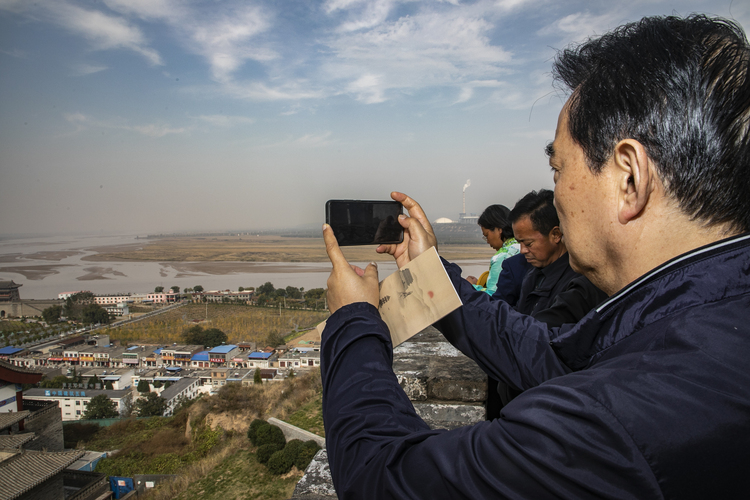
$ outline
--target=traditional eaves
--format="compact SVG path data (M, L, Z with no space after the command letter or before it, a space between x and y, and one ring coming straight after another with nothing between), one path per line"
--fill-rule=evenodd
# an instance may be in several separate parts
M46 452L26 450L0 463L0 500L12 500L16 498L57 474L84 455L85 451Z

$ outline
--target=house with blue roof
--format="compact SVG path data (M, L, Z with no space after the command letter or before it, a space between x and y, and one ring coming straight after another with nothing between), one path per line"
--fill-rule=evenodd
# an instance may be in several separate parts
M191 361L191 368L206 368L210 367L209 355L209 351L202 351L192 356Z
M17 354L23 351L24 351L24 349L11 346L7 346L0 349L0 358L4 359L8 359L8 358Z
M229 366L229 362L234 360L235 357L239 356L240 350L237 345L227 344L223 344L208 351L209 355L209 360L212 367L223 366Z

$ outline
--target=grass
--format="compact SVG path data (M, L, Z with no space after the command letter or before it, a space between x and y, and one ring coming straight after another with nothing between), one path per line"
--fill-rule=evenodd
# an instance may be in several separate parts
M325 433L322 414L322 392L318 392L314 399L304 405L298 410L289 416L285 421L295 426L325 438Z
M269 473L265 466L257 462L254 450L247 448L238 450L226 458L213 469L210 475L193 483L182 493L173 498L177 500L249 500L253 499L264 500L285 500L291 497L297 482L302 477L302 473L296 470L282 477L276 476Z
M119 327L107 329L110 339L117 340L131 344L161 344L182 343L182 335L185 330L199 322L206 328L218 328L228 335L228 343L235 343L245 341L260 343L262 348L269 334L287 335L296 328L301 329L315 326L329 316L328 311L315 311L295 309L278 309L243 305L221 304L190 304L145 320Z

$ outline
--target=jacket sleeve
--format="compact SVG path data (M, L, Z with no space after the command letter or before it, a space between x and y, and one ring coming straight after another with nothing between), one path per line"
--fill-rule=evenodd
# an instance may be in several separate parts
M556 297L550 307L535 314L535 318L551 326L560 326L567 323L576 323L600 303L607 298L606 294L595 286L584 276L578 276L572 280L566 289Z
M496 283L496 289L492 296L493 300L502 300L514 307L519 299L521 291L523 279L530 267L522 254L517 254L504 260L501 265L501 270Z
M503 300L492 300L487 294L475 292L470 284L461 278L460 267L443 260L444 266L464 305L434 324L447 340L463 353L475 361L488 375L509 385L523 390L534 387L547 380L570 372L569 368L561 362L548 342L568 327L550 329L546 324L530 316L519 313Z
M526 392L505 407L502 418L452 430L432 430L418 417L392 371L392 351L388 330L372 305L360 303L343 307L330 317L322 336L323 413L329 462L335 488L339 499L462 499L505 498L659 498L659 493L647 464L615 417L604 407L580 391L560 385L544 385Z

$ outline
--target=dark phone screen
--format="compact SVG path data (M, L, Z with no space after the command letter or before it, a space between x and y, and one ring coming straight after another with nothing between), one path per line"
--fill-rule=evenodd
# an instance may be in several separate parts
M398 217L402 212L402 206L399 202L389 201L333 200L329 200L326 204L326 222L331 226L340 246L367 245L375 245L403 242L403 229L398 221Z

